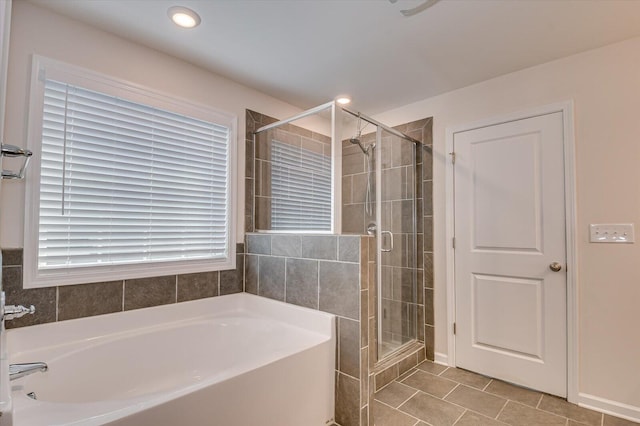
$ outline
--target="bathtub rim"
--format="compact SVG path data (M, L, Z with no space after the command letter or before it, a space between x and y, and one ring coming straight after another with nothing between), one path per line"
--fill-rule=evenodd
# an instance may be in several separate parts
M112 313L35 325L6 330L7 356L10 360L26 352L67 345L71 342L99 339L119 333L138 332L160 328L167 324L177 324L190 322L195 320L227 315L231 313L248 313L252 316L269 317L308 331L330 336L335 334L336 315L247 293L233 294Z

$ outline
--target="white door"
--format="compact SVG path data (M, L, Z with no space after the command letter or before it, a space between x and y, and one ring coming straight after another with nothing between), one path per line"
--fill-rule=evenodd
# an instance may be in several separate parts
M455 282L456 314L455 357L457 366L555 395L567 396L566 264L563 119L562 111L462 132L454 134L455 238Z

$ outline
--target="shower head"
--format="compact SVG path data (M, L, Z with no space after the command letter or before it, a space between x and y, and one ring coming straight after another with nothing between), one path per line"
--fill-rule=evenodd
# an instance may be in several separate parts
M375 143L367 146L366 148L363 146L360 140L361 133L363 129L363 128L360 127L361 121L361 117L359 112L358 114L357 131L357 135L349 139L350 143L355 144L357 144L365 155L369 155L369 150L375 148Z
M369 145L365 148L362 144L358 134L358 136L350 138L349 141L353 144L357 144L365 155L368 155L370 150L371 149L375 148L375 143Z

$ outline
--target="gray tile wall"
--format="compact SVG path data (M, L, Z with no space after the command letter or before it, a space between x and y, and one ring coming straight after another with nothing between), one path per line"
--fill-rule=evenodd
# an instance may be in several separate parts
M254 111L246 110L246 135L245 188L245 232L252 232L257 229L264 230L271 230L271 205L272 201L271 182L271 143L273 139L301 148L322 154L328 158L331 154L331 137L314 132L292 124L286 124L275 129L267 131L258 135L254 141L253 132L264 125L274 123L277 119Z
M367 214L365 206L369 166L375 172L376 168L375 155L370 160L364 155L359 146L353 144L348 140L342 140L342 147L342 232L348 234L365 235L367 224L376 221L375 214L375 197L376 191L374 174L371 183L371 200L373 204L372 214ZM366 147L376 142L376 132L363 135L360 138L362 145Z
M360 426L363 413L360 409L368 405L368 320L369 316L368 289L370 285L369 249L371 237L363 236L269 234L247 234L246 239L247 250L245 267L246 291L255 294L337 315L336 388L336 422L343 426Z
M253 132L262 126L279 121L275 118L253 111L247 109L245 115L245 185L245 232L252 232L255 230L254 225L255 214L256 210L271 208L268 206L254 206L255 183L256 179L255 160L255 145L253 137Z
M398 313L414 311L417 315L417 339L425 345L417 344L376 365L378 357L376 309L377 304L376 255L376 240L371 238L370 257L369 261L371 282L369 289L369 317L368 332L371 340L368 349L368 377L363 373L360 377L367 377L369 403L361 415L361 420L367 419L369 425L375 422L374 413L370 409L374 392L403 374L429 356L433 360L433 274L431 221L426 228L425 223L432 218L431 143L431 129L432 121L430 118L395 127L401 131L424 143L415 152L415 178L409 178L407 153L392 146L389 154L388 145L381 145L387 151L382 153L386 177L396 187L396 191L384 191L382 208L387 223L391 223L391 229L400 241L400 247L406 246L402 253L399 249L394 256L382 257L382 270L387 285L382 287L383 306L387 303L387 313ZM413 184L416 197L417 234L415 243L403 225L402 217L414 214L411 209L407 210L406 201L412 197L411 188ZM365 190L358 183L357 173L350 179L344 180L350 193L343 197L343 203L350 198L353 207L361 199L354 192ZM414 322L406 321L397 321L399 329L383 331L396 333L398 340L407 332L414 333L410 329ZM404 285L408 280L402 276L412 272L412 266L416 268L418 287L409 289ZM407 303L405 296L418 290L416 303ZM416 250L416 264L410 265L412 247ZM388 308L390 303L399 304L398 309ZM350 155L348 151L343 151L343 156ZM363 221L369 221L365 214Z
M417 312L423 309L421 291L416 291L416 285L423 286L414 281L414 273L417 279L416 247L419 242L414 235L414 214L423 200L417 196L414 204L414 194L420 193L422 179L415 179L422 157L413 152L413 144L402 140L398 137L384 132L381 142L382 172L382 179L385 184L382 191L382 229L393 231L395 243L394 251L382 253L381 303L383 316L390 320L382 322L382 341L391 343L391 348L419 337L416 327ZM422 237L422 230L416 222L416 234ZM386 238L384 244L389 245Z
M388 182L382 195L382 207L383 221L390 224L395 236L397 249L392 254L382 253L383 271L382 305L389 315L400 315L406 317L390 323L383 331L386 338L401 341L413 334L417 335L418 341L425 341L426 355L432 361L434 355L433 290L432 169L432 118L426 118L394 127L398 130L423 143L415 152L415 177L412 173L410 145L394 143L390 136L383 136L381 150L383 177ZM368 159L359 148L348 141L343 141L343 232L365 235L367 224L376 219L366 214L364 202L367 182ZM419 294L413 295L414 289L406 289L404 276L416 267ZM415 243L405 224L411 224L414 207L417 219L417 234ZM375 132L360 137L364 146L375 142ZM409 317L415 314L418 318L418 330L412 330L413 324ZM377 305L376 288L371 288L372 307ZM415 265L408 264L414 248L417 252ZM417 303L409 303L408 296L415 297ZM415 190L416 206L410 202ZM374 320L371 333L377 336ZM375 181L372 191L375 195Z
M235 270L227 271L217 271L147 278L30 289L23 289L22 274L23 249L2 249L2 287L6 294L6 304L34 305L37 312L33 315L28 315L5 323L7 328L13 328L104 314L186 301L208 297L241 292L244 290L244 244L237 244L237 265Z
M368 409L370 394L428 356L433 360L433 267L432 216L432 118L427 118L395 127L422 142L423 146L416 151L416 176L407 173L408 152L393 149L385 158L391 175L386 176L396 184L398 193L386 194L400 202L414 191L416 195L417 237L415 244L406 237L403 244L416 248L417 276L420 286L416 308L418 319L418 340L426 342L424 347L408 351L381 369L374 369L377 358L377 333L375 316L377 303L376 278L376 239L369 237L361 238L357 262L354 255L355 239L337 240L346 236L317 236L282 234L247 234L247 247L245 279L245 291L308 307L338 314L338 339L336 381L336 422L344 426L366 425L375 422ZM365 214L364 193L366 182L367 160L358 147L345 140L343 147L343 232L347 234L364 235L370 218ZM247 110L245 227L246 232L253 232L254 208L253 200L256 174L252 131L264 125L272 123L277 119ZM353 336L357 320L360 343L359 364L360 368L356 375L354 358L356 353ZM408 214L406 203L390 203L387 207L387 214ZM357 282L360 287L332 285L335 277L348 277L349 282ZM362 143L367 144L374 142L375 135L362 135ZM357 319L352 310L355 305L359 306ZM262 257L282 258L278 260L265 261ZM357 263L357 270L347 265ZM333 269L339 263L347 264ZM375 198L375 186L371 190ZM402 234L403 228L395 230Z
M246 262L247 292L306 307L310 307L334 314L346 319L359 321L360 281L359 257L360 253L360 236L265 234L246 234Z
M330 159L331 153L331 138L291 124L287 124L258 134L254 140L255 150L253 186L252 186L255 205L254 225L257 230L272 230L271 217L271 208L273 201L273 197L271 181L271 172L274 165L272 161L271 152L272 141L276 140L294 147L299 150L305 150L320 154ZM314 172L309 171L312 176Z

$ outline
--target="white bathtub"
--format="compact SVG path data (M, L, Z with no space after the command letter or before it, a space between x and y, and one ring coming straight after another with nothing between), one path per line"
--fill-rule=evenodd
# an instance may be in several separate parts
M110 425L279 426L322 426L334 416L335 317L331 315L247 294L238 294L214 298L11 330L6 333L10 363L42 361L49 365L49 370L11 382L12 388L14 426L63 425ZM37 401L26 395L35 391Z

